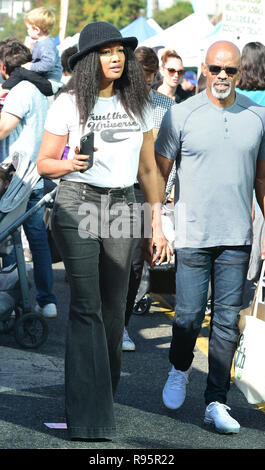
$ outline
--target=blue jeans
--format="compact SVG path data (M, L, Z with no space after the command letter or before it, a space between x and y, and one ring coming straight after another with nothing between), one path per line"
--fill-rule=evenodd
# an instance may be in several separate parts
M171 362L176 369L185 371L191 366L194 355L193 351L205 314L209 281L211 278L212 288L212 308L209 341L209 369L205 394L206 405L215 400L225 404L230 382L230 372L239 332L237 324L239 311L242 307L244 285L246 280L251 246L221 246L221 247L201 248L196 249L188 248L176 250L176 305L173 326L173 333L169 357Z
M39 305L42 307L49 303L56 303L56 298L52 291L53 289L53 277L52 264L46 229L43 219L44 213L44 206L24 222L23 227L29 243L30 250L32 254L34 280L37 293L36 299ZM28 211L40 201L44 195L44 191L42 187L41 189L33 189L28 202L26 211ZM10 255L5 256L4 261L4 267L16 262L14 250Z
M112 211L115 205L119 204L124 211L122 221L130 226L134 219L132 206L135 201L133 187L118 189L97 188L84 183L61 181L57 193L52 216L52 231L66 268L71 294L66 344L65 370L66 419L70 438L108 438L116 434L113 405L113 396L119 381L121 367L122 341L125 308L132 254L132 238L123 236L116 238L111 230L115 217Z

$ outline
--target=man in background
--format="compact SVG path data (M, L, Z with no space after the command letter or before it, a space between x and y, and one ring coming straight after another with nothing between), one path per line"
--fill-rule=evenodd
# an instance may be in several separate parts
M0 115L0 141L9 140L8 150L11 157L15 152L19 153L26 152L30 160L35 162L39 151L48 107L48 99L34 84L26 80L22 80L10 90L5 99ZM37 294L35 310L49 318L57 316L56 298L53 292L53 276L51 258L45 225L43 221L44 206L24 222L23 227L28 240L33 260L34 278ZM12 41L3 45L0 66L0 72L4 80L8 79L16 69L31 60L31 52L21 41ZM44 196L44 187L43 182L41 178L34 187L29 199L27 210L33 207ZM13 252L4 260L5 266L15 261ZM9 155L4 155L4 159Z
M196 74L191 70L187 70L189 71L186 71L182 78L181 82L178 86L177 89L177 93L179 97L181 102L189 98L194 95L196 90L196 86L198 82L196 76Z

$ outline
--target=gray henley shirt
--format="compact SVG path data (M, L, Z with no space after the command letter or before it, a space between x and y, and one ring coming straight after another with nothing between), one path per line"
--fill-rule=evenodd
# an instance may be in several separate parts
M236 98L232 106L228 108L221 108L214 105L209 99L206 90L179 104L174 105L165 113L155 145L156 152L167 158L176 160L177 170L175 188L175 230L176 234L175 247L180 248L189 247L194 248L220 246L231 246L248 245L252 243L252 225L251 212L257 159L265 160L265 107L260 106L241 94L236 94Z

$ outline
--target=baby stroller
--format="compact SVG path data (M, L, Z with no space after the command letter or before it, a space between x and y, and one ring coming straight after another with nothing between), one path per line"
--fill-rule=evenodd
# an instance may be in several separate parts
M12 163L16 169L7 189L0 199L0 260L2 268L0 268L0 333L7 333L14 330L14 335L17 342L20 346L27 348L36 348L43 344L46 340L48 335L48 327L45 318L40 314L32 312L30 300L30 287L28 282L26 265L21 238L21 226L30 216L52 200L56 192L56 188L50 193L45 195L33 208L26 212L27 203L32 189L40 177L37 172L36 165L27 158L26 154L22 153L17 153L8 158L0 165L5 168ZM14 247L16 263L3 269L3 256L11 253Z
M173 255L169 263L166 261L161 264L156 266L151 270L147 262L144 262L143 271L141 281L136 298L133 313L139 315L149 312L152 302L149 292L156 293L171 294L175 294L175 266L174 257ZM162 229L167 239L171 244L173 248L174 245L174 240L175 236L174 231L174 202L163 204L161 211Z

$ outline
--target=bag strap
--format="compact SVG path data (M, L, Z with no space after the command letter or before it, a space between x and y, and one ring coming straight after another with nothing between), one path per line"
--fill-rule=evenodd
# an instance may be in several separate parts
M256 292L255 303L253 312L253 316L255 317L257 316L257 312L258 306L259 301L262 288L263 280L265 272L265 260L263 260L261 272Z

